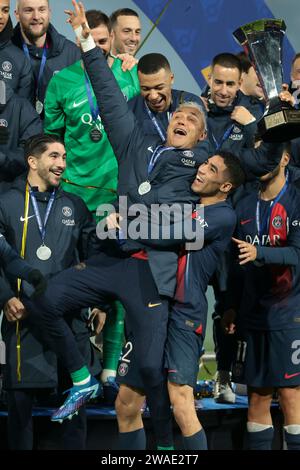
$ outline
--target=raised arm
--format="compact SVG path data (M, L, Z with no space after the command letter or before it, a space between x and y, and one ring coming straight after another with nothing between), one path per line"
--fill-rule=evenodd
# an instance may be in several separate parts
M237 155L244 170L246 174L250 171L253 175L258 176L262 176L274 170L278 165L282 156L284 144L280 143L262 143L256 148L245 148L241 149L240 153Z
M95 46L94 40L90 34L83 4L72 0L74 11L70 10L64 10L68 17L68 21L72 26L81 44L83 61L94 91L100 111L101 118L106 132L118 160L125 159L126 151L131 140L136 138L136 133L138 133L138 129L135 125L135 119L133 114L129 109L126 101L113 74L110 69L103 54L99 48Z

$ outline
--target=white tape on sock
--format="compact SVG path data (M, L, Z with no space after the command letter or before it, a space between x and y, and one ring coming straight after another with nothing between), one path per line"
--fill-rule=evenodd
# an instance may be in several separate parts
M252 422L247 422L247 431L251 433L252 432L258 432L266 430L274 427L271 425L263 424Z
M291 424L293 425L288 425L284 426L285 431L290 434L295 435L296 435L300 434L300 424Z

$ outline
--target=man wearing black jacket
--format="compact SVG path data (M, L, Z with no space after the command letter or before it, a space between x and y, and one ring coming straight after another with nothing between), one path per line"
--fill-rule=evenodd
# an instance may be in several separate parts
M132 256L112 248L88 261L80 271L75 267L56 277L45 297L39 300L37 305L30 305L32 320L48 331L47 338L48 344L59 354L71 375L74 384L65 403L51 418L55 421L61 421L76 414L81 405L97 392L97 385L86 369L85 364L72 337L66 329L63 317L66 312L73 309L73 305L102 304L112 297L118 297L125 306L127 314L127 343L119 373L124 378L125 392L116 404L119 417L121 408L132 398L132 387L144 389L148 397L156 392L156 398L163 378L163 354L168 314L168 303L166 297L173 297L176 279L178 249L155 251L148 249L146 254L136 249ZM149 207L151 203L194 202L198 197L189 189L198 165L207 159L207 148L203 141L204 122L202 111L196 103L184 103L175 112L168 126L166 143L162 146L160 138L145 136L129 110L106 63L94 44L84 40L78 27L79 36L84 49L83 59L97 99L101 109L101 115L120 165L127 169L127 190L128 206L138 201ZM145 443L141 433L131 434L141 428L141 420L132 420L130 415L126 418L119 421L122 441L121 448L142 448ZM73 28L83 23L68 11ZM140 375L138 384L131 370L134 363ZM42 305L43 315L38 315ZM78 5L73 1L74 5L78 12ZM131 447L127 444L132 438Z
M9 14L10 3L9 0L0 0L0 191L5 190L9 184L14 178L22 173L26 168L23 155L22 142L31 136L42 131L42 125L38 116L31 104L27 100L32 101L33 87L33 76L30 64L24 55L11 41L11 37L13 33L12 23Z
M173 113L181 103L192 101L198 103L206 115L206 113L203 102L200 98L192 93L172 88L174 80L174 74L167 59L164 55L157 53L151 53L143 56L139 61L137 67L141 93L128 102L129 107L133 112L136 118L140 123L145 135L159 136L164 143L166 136L166 130Z
M18 96L5 82L0 83L4 92L4 103L0 103L0 191L4 191L16 177L22 174L26 169L26 165L24 159L24 144L27 139L41 132L42 132L42 124L39 116L31 104L26 98Z
M29 168L27 178L19 177L10 189L0 199L0 231L5 234L12 246L47 277L49 277L87 257L94 248L95 226L93 220L84 203L79 197L61 190L59 186L61 176L65 168L65 148L57 137L40 135L32 138L25 147L25 153ZM31 288L24 282L19 290L12 278L8 277L1 280L6 283L6 287L1 289L0 301L5 315L2 327L2 334L7 350L7 362L4 373L4 386L8 392L8 437L10 449L31 450L33 443L32 422L32 409L35 391L55 387L57 383L55 355L43 346L40 333L27 317L22 297L31 295ZM85 449L86 427L84 411L76 419L73 423L67 422L63 432L63 444L65 449ZM79 320L72 324L79 347L89 363L91 354L86 314L82 313ZM20 319L20 358L18 358L16 347L18 342L15 326L16 319ZM95 310L94 315L100 314Z
M34 103L38 113L42 114L46 89L50 79L56 72L72 64L80 59L80 52L76 44L70 41L56 31L56 30L50 22L50 9L48 0L18 0L17 3L15 13L18 23L14 30L14 34L12 38L13 43L22 50L31 64L35 80L35 92Z
M238 153L241 148L254 146L254 137L257 131L257 120L262 116L263 111L257 102L250 97L245 95L240 91L242 67L238 57L229 53L224 53L216 55L212 62L211 85L207 95L208 127L208 136L212 153L219 150L230 151Z
M1 0L0 5L0 78L10 85L19 96L32 100L33 86L33 75L31 69L30 64L24 55L11 41L11 37L13 33L13 27L9 13L10 5L10 0Z

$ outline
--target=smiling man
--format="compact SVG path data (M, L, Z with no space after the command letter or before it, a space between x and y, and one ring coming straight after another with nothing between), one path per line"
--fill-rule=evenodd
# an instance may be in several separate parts
M28 165L27 175L17 178L10 189L1 197L0 212L0 232L6 235L7 239L14 249L19 253L24 245L24 259L48 277L88 256L88 251L95 229L91 216L82 200L77 196L64 192L60 187L61 178L66 165L66 154L64 145L56 136L38 135L31 138L25 146L25 158ZM25 308L21 298L32 293L28 283L22 283L19 292L14 279L6 278L6 287L1 290L1 298L4 315L2 326L2 335L6 345L7 363L4 373L4 386L8 391L8 440L10 449L31 450L33 445L32 408L35 397L42 390L57 387L56 363L58 358L43 345L40 333L26 318ZM66 425L63 431L63 448L68 449L84 449L86 433L85 415L80 413L75 421ZM88 362L91 354L86 313L81 313L81 321L72 325L80 340L79 345ZM20 345L21 375L16 375L19 362L16 347L17 340L15 320L20 319Z
M118 174L118 166L114 153L104 129L95 100L93 90L89 82L81 60L58 72L51 80L47 89L45 101L45 131L50 134L55 134L63 139L66 147L68 163L64 176L63 183L63 189L81 196L96 219L96 209L100 204L111 203L116 199L116 193ZM95 43L102 51L119 85L126 100L131 98L139 93L139 84L135 64L131 69L124 71L122 61L109 56L111 45L111 25L108 17L101 10L87 10L86 15ZM114 379L123 342L123 307L115 302L114 307L115 315L111 316L106 323L103 332L103 369L101 377L105 384L103 393L107 396L114 386ZM116 391L116 386L111 398L107 397L109 402L113 401ZM135 59L129 55L130 60L134 63Z
M66 147L68 162L63 181L63 188L82 197L91 212L96 216L96 210L99 204L109 203L115 200L118 174L117 162L102 123L98 108L95 103L94 94L81 59L55 75L51 80L48 87L45 100L45 119L44 124L45 132L56 135L63 139ZM110 60L109 53L111 46L111 27L109 19L101 10L87 10L86 15L94 41L103 53L123 93L127 100L139 93L136 65L129 70L124 71L121 69L122 63L121 59Z
M200 106L193 102L186 102L179 106L174 113L167 129L167 138L166 145L176 148L193 148L200 140L204 140L205 136L205 132L203 112Z
M211 146L212 153L219 150L232 151L236 154L243 148L248 147L254 147L254 138L257 128L257 121L263 113L261 107L257 104L252 103L250 97L246 96L240 91L242 68L239 58L230 53L223 53L214 57L212 64L212 69L207 103L208 109L208 136Z
M169 318L165 365L168 371L168 388L175 418L183 434L184 450L203 450L207 449L206 437L198 418L194 403L193 387L195 387L199 370L199 362L202 352L205 335L207 316L207 306L206 292L209 282L216 269L220 257L227 248L235 226L236 217L231 203L226 200L232 189L237 187L244 182L244 175L238 159L228 152L220 152L210 158L199 167L196 177L192 185L192 189L200 199L200 203L204 205L204 215L203 219L196 213L194 223L202 225L204 232L204 245L202 249L197 251L186 251L181 254L178 265L178 283Z
M196 201L198 197L189 190L198 165L207 159L207 144L204 140L205 134L205 119L200 107L194 103L186 103L179 107L171 120L166 143L162 146L160 136L145 136L124 98L101 51L97 48L91 36L91 50L83 55L83 60L96 96L104 126L119 164L119 193L127 196L129 205L135 202L145 203L148 207L152 202L180 203ZM157 395L161 393L165 383L163 375L163 353L168 313L168 303L165 296L172 297L175 289L177 265L177 248L166 253L155 253L153 249L142 258L123 255L111 258L105 251L96 261L95 276L90 277L94 270L93 261L87 263L86 268L81 271L75 270L64 278L69 281L67 286L64 282L61 286L67 297L61 302L62 290L56 291L54 302L60 304L56 312L61 318L75 298L85 305L88 297L95 300L95 305L101 305L107 288L112 289L116 292L112 297L120 299L126 309L126 322L129 341L134 343L134 358L129 360L135 363L141 377L138 384L146 391L147 397L156 409L151 408L151 412L163 422L163 416L170 414L169 407L164 408L162 399L157 401ZM55 421L61 421L76 413L81 404L97 392L98 387L86 368L73 337L64 327L63 317L58 323L54 322L57 328L63 327L64 332L61 337L64 344L57 345L55 338L50 335L53 349L63 358L67 368L71 373L74 385L67 401L51 418ZM126 409L120 407L122 398L118 402L121 436L126 439L127 431L133 430L125 419ZM77 293L69 298L69 288L73 291L74 282L82 283L81 298L77 299ZM131 382L126 383L125 376L121 396L125 398L131 391ZM44 318L34 315L37 310L33 307L32 320L40 323L41 328L47 327L44 323ZM52 316L52 303L46 307L45 314ZM138 334L141 328L150 333L146 336ZM132 442L132 446L144 447L143 442L136 443ZM115 274L122 275L122 282L115 278ZM73 27L73 13L68 11ZM143 291L142 298L139 287L143 282ZM105 275L101 274L107 260ZM160 441L159 445L165 447L167 443ZM138 440L143 441L143 436L139 433ZM74 401L73 391L79 399ZM132 288L137 289L137 294L133 294ZM169 268L167 273L164 268L167 264ZM95 281L97 288L91 287ZM115 262L120 266L117 270Z
M141 26L139 17L136 11L128 8L124 8L115 11L111 14L110 19L111 24L112 28L112 37L111 54L114 56L121 53L128 53L132 55L135 55L141 40Z
M210 144L210 154L222 151L229 151L237 155L246 148L254 146L254 140L257 129L257 120L264 113L258 101L253 103L251 97L244 95L240 89L242 84L242 74L243 70L241 62L238 57L230 53L222 53L215 56L212 61L212 69L207 100L208 137ZM226 345L226 351L221 353L222 343L218 339L223 337L219 327L219 318L223 313L223 291L227 278L225 270L227 253L224 253L217 273L213 280L214 294L216 299L214 317L214 324L216 343L216 350L218 366L218 371L216 378L215 398L223 401L224 394L219 391L222 387L226 392L226 401L235 402L235 397L230 386L230 377L227 358L231 356L231 347Z
M163 425L165 417L170 418L169 403L165 401L164 349L168 317L168 298L173 298L175 289L178 254L178 245L168 250L156 250L136 248L127 253L120 252L118 244L109 241L101 253L87 261L83 270L73 268L55 277L47 293L36 304L28 303L32 319L46 334L48 342L61 358L73 381L73 385L65 402L52 416L52 421L62 421L75 415L82 404L97 394L99 385L89 372L74 340L64 321L64 315L68 312L74 313L74 306L83 307L90 304L102 305L112 298L117 298L125 305L127 341L119 368L121 386L116 405L120 435L119 449L145 449L145 437L140 409L134 405L146 394L151 413ZM207 161L208 154L205 139L205 119L201 109L196 103L184 103L177 108L170 121L166 141L162 144L160 136L145 136L123 97L101 51L96 47L88 28L83 5L72 0L74 11L67 9L68 19L81 43L83 61L93 87L105 128L118 161L120 173L119 193L127 197L128 207L137 201L149 209L152 204L179 204L198 202L200 197L192 191L190 187L195 178L198 166ZM213 166L208 168L214 170L218 163L214 162ZM166 441L159 445L166 448ZM231 185L224 185L228 190Z
M15 12L16 18L20 23L22 35L25 41L29 43L34 43L38 47L43 47L46 38L46 34L49 26L50 20L50 10L49 5L47 0L31 1L21 1L23 0L17 2L17 7Z
M80 54L77 45L70 41L56 31L56 30L50 22L51 16L51 12L48 0L18 0L16 6L15 15L18 23L14 30L12 40L14 44L22 50L31 64L36 84L34 96L34 104L38 113L42 115L45 94L48 83L51 77L58 71L72 64L80 58Z
M174 81L174 74L167 59L164 55L157 53L151 53L143 56L139 61L138 66L138 76L141 90L140 94L129 101L129 108L133 111L143 130L146 135L159 136L164 143L166 136L166 130L172 115L179 105L187 101L197 103L206 115L202 100L194 94L184 91L177 90L172 88Z

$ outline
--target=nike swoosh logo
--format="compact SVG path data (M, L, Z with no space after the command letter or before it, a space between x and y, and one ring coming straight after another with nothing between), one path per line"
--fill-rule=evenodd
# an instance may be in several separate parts
M78 103L74 101L73 106L73 108L76 108L80 106L86 102L87 102L87 99L84 100L79 102Z
M289 374L285 373L284 378L287 379L294 378L292 377L299 376L300 374L300 372L292 374Z
M149 309L150 308L156 307L161 305L163 303L153 303L149 302L148 305Z
M27 219L22 216L20 218L20 222L24 222L24 221L29 219L33 217L35 217L35 215L32 215L27 218Z
M240 221L241 226L242 225L244 225L252 221L252 218L249 219L243 220Z
M146 149L149 151L153 153L153 151L152 146L150 146Z

